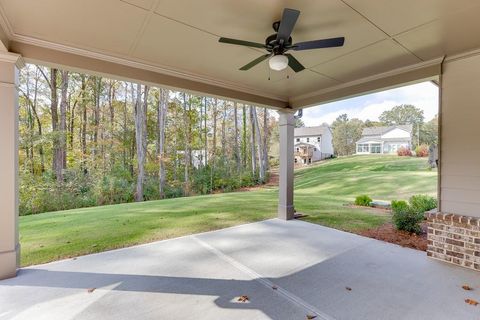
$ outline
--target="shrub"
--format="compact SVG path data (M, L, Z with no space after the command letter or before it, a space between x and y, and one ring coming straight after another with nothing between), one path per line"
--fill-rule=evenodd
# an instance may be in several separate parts
M397 155L400 156L412 156L412 153L410 149L402 146L403 147L400 147L397 151Z
M415 155L418 157L427 157L429 154L429 149L427 145L423 144L418 146L417 146L415 150Z
M397 229L418 234L421 233L420 223L423 219L423 213L419 213L414 210L406 201L397 201L393 200L391 204L393 213L393 222Z
M426 195L413 195L409 200L409 202L411 206L414 211L420 214L422 214L437 207L437 200L433 197Z
M370 206L372 199L367 195L360 195L355 198L355 205L362 206Z

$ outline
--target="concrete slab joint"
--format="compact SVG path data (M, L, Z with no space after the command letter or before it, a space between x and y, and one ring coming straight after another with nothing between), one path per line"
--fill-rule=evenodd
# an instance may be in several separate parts
M278 218L285 220L289 220L294 218L293 190L294 184L294 131L295 121L294 114L295 110L279 111L280 154L279 183L279 193Z
M20 261L20 249L18 233L18 71L24 64L20 55L9 53L0 53L0 144L2 148L0 155L0 194L0 279L14 277Z

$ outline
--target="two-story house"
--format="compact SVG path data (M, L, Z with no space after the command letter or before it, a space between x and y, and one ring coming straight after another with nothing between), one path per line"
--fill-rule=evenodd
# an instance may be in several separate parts
M356 142L356 154L389 154L396 153L398 149L402 147L410 149L412 144L412 125L399 125L395 126L375 127L363 128L363 130L361 139Z
M328 125L321 125L323 126L309 127L305 127L295 128L294 133L294 137L295 141L294 145L295 151L295 163L307 165L323 159L332 157L333 153L332 132Z

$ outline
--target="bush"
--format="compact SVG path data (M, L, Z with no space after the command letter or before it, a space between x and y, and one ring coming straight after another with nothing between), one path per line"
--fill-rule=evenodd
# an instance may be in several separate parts
M429 149L427 145L423 144L418 146L417 146L415 150L415 155L418 157L427 157L429 154Z
M426 195L414 195L409 199L410 205L414 211L420 214L422 214L437 207L437 200L433 197Z
M359 195L361 196L357 196L355 200L355 205L362 206L370 206L372 199L367 195Z
M402 146L403 147L400 147L397 151L397 155L400 156L412 156L412 153L410 149Z
M419 213L414 210L406 201L397 201L393 200L391 204L393 213L393 222L397 229L417 234L421 233L420 223L423 219L423 213Z

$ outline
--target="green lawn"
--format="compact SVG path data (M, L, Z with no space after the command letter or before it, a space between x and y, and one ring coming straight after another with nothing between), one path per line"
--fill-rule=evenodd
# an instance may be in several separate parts
M267 188L256 191L229 193L137 203L97 207L39 214L20 217L20 237L23 266L34 264L162 239L174 237L272 218L276 216L277 198L278 189L274 188ZM388 200L395 199L407 199L413 194L424 193L436 195L437 172L426 170L426 159L404 158L393 156L360 156L330 160L296 172L295 195L295 206L297 211L310 215L304 220L348 231L356 231L377 226L389 220L388 216L375 214L343 206L347 203L352 202L357 194L367 194L376 199Z

